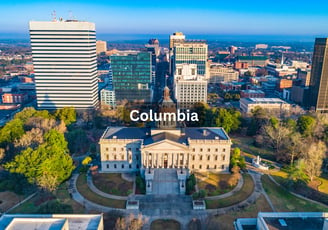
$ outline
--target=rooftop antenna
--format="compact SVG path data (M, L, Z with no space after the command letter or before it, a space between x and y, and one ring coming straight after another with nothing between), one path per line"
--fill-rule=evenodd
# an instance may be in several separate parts
M56 11L55 10L51 13L52 17L52 21L55 22L57 21L56 15Z

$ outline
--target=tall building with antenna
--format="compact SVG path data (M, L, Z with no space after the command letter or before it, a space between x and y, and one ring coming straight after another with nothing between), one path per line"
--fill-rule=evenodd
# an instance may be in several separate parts
M54 11L52 21L31 21L29 24L32 53L35 74L35 78L37 98L37 106L41 109L54 109L72 106L78 109L84 109L93 108L98 105L98 88L97 67L96 40L95 23L80 21L74 19L66 20L61 19L57 20Z

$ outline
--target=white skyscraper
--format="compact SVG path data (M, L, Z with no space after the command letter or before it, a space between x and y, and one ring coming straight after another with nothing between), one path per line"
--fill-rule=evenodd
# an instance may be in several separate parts
M78 109L95 108L98 104L98 89L97 68L96 39L95 24L93 23L74 20L54 20L49 22L31 21L29 25L30 29L30 36L35 76L37 99L37 107L43 109L52 109L72 106Z

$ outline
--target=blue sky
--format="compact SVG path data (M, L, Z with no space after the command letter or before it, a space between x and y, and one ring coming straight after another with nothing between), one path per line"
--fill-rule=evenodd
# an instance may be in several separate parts
M310 1L300 0L228 0L224 1L220 0L171 0L161 1L155 0L151 1L127 0L103 1L99 0L77 1L45 1L33 0L27 1L9 0L0 2L0 33L28 33L28 21L33 20L45 21L50 20L52 11L56 10L57 16L67 19L71 13L76 19L96 22L97 33L108 34L169 34L175 31L182 31L186 34L262 34L328 36L328 3L323 0L314 0Z

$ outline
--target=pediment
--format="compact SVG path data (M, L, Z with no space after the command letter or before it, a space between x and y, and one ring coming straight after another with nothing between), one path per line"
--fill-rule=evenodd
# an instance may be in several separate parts
M161 150L170 151L184 151L188 149L188 148L186 145L175 142L168 140L164 140L162 141L153 143L148 145L143 148L143 150L152 151L157 151Z

